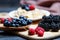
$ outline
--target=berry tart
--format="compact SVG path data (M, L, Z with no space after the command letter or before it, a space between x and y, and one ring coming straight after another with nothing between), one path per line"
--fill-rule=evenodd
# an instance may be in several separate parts
M30 5L24 4L25 5L21 5L21 7L20 7L16 10L9 13L9 16L13 18L20 18L18 17L22 15L29 19L34 20L38 20L43 18L41 17L45 15L48 16L50 15L50 11L49 13L48 11L36 8L34 5Z
M23 31L28 29L28 25L32 23L32 20L25 18L27 17L21 16L18 18L20 19L16 18L0 18L0 23L3 24L3 27L0 27L1 30L6 30L6 31L10 30L15 31Z

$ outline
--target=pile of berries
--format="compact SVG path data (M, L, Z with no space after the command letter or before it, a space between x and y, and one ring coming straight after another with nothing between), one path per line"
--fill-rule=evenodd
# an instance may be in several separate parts
M43 16L42 20L43 19L41 22L39 22L38 26L40 26L46 30L44 31L50 31L48 30L54 31L58 31L60 28L60 16L58 15L51 15L47 16Z
M37 27L36 29L30 28L28 32L29 35L33 35L36 34L41 37L44 35L45 30L41 27Z
M12 18L0 18L0 23L4 23L5 19L9 19L7 20L12 21Z
M21 8L26 10L27 11L34 10L35 8L35 6L33 5L24 4L20 6L22 7Z
M32 22L32 20L25 18L27 17L21 16L20 15L19 19L15 18L8 18L4 19L4 22L2 19L4 26L9 27L18 27L21 26L19 27L24 26L31 24Z

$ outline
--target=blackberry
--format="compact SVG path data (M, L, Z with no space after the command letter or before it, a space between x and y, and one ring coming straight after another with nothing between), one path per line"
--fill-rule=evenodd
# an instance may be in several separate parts
M43 16L43 20L46 22L51 23L52 21L52 17L50 16Z
M49 31L50 29L50 24L49 23L45 23L44 26L45 31Z
M54 23L55 22L59 22L60 20L59 21L59 16L57 15L56 14L53 18Z
M37 25L45 29L45 31L49 31L50 29L50 24L46 23L40 23Z
M54 30L54 32L59 30L59 25L54 23L51 23L51 28L53 32Z

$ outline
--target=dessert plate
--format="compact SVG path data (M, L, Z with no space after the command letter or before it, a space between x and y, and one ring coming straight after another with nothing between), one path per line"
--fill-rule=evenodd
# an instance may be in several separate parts
M50 14L50 12L46 10L42 10L41 8L40 12L42 13L38 14L41 16L37 17L31 18L27 18L30 19L34 21L41 19L43 19L41 18L45 15L41 15L39 14L43 14L43 13L47 16L51 15ZM12 18L18 18L13 15L17 12L17 11L18 10L14 10L10 12L9 13L8 15Z

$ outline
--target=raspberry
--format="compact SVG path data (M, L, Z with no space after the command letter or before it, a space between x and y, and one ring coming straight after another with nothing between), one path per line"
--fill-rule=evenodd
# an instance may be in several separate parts
M35 30L31 28L29 30L29 35L34 35L35 34Z
M40 30L44 32L45 31L42 27L38 27L35 29L36 33Z
M4 23L5 18L0 18L0 22L3 23Z
M34 5L30 5L29 8L30 10L34 10L35 8L35 6Z
M11 22L12 20L12 18L6 18Z
M42 37L44 33L42 30L40 30L37 32L38 36Z

